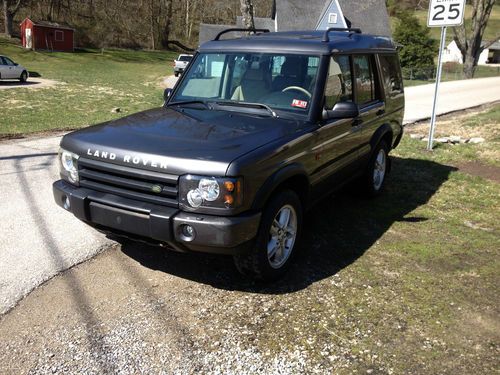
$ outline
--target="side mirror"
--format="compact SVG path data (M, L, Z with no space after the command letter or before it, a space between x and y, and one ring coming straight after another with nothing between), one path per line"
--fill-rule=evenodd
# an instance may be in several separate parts
M167 102L171 95L173 91L171 88L168 88L164 90L164 101Z
M339 102L334 106L332 110L323 110L323 120L334 119L341 119L356 118L360 116L359 108L357 104L353 102Z

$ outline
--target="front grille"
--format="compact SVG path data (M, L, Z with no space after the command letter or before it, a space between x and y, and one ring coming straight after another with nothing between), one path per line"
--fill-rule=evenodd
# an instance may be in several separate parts
M102 162L83 158L79 158L78 164L80 179L80 186L102 192L109 193L132 199L172 207L178 207L178 176L122 166Z

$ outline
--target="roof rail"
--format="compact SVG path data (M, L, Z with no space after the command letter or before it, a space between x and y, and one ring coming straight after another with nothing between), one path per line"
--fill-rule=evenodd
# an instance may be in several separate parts
M217 35L214 39L214 41L218 41L222 35L232 32L253 32L254 34L261 33L268 33L271 31L268 29L256 29L236 28L230 28L232 29L227 29L217 34Z
M362 33L361 29L357 28L328 28L325 32L322 42L330 42L329 33L335 31L346 31L354 33L361 34Z

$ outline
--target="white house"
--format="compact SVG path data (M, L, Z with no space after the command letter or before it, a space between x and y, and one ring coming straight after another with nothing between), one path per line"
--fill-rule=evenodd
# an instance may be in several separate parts
M496 64L500 64L500 42L498 41L485 50L481 54L477 65ZM455 41L453 41L443 50L443 62L453 62L461 64L463 63L462 55ZM483 46L485 43L483 41Z

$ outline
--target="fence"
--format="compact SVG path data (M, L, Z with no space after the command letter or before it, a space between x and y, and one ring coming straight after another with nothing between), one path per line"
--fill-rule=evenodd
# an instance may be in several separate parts
M436 67L429 67L425 68L403 68L402 71L404 80L409 81L426 81L430 83L435 81L436 73ZM449 81L466 79L463 70L463 65L456 63L443 63L442 77L442 81ZM474 78L480 78L500 76L500 65L482 65L477 67Z

